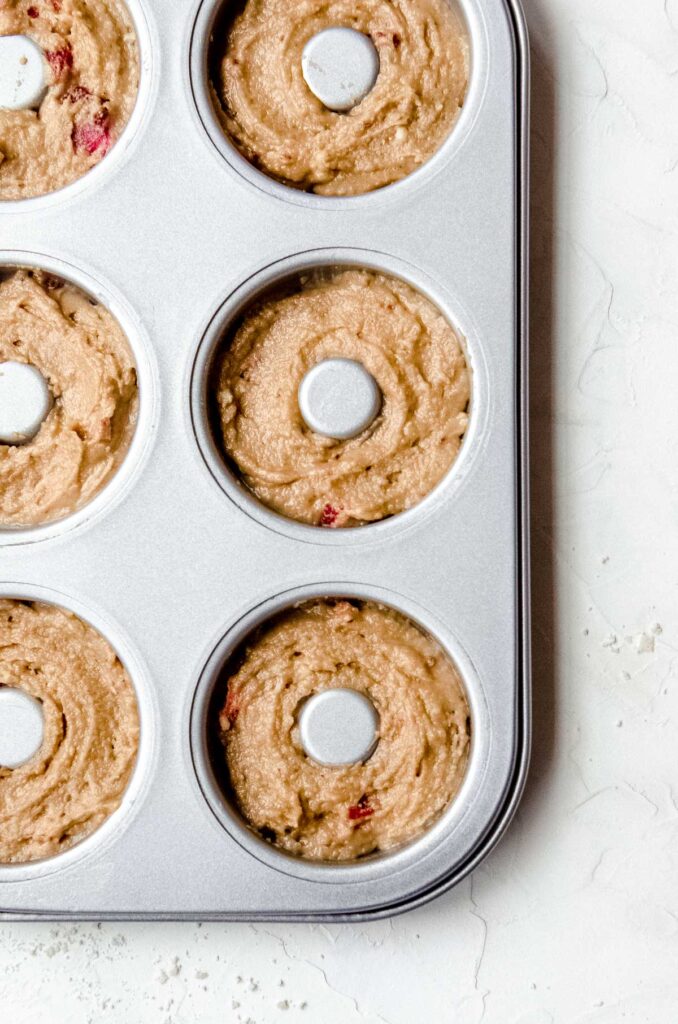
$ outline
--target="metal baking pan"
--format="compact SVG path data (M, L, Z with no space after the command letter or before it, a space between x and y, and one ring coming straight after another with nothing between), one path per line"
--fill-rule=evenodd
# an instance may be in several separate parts
M528 46L518 0L458 0L472 39L472 72L467 102L451 137L432 160L398 184L360 197L330 199L292 190L265 177L243 159L217 130L205 80L206 45L217 4L204 0L191 9L154 0L127 0L136 24L142 57L142 82L133 119L110 156L80 182L48 197L1 205L2 265L39 265L75 282L112 308L130 339L139 369L141 412L133 447L117 477L91 505L60 523L40 528L0 532L0 594L55 601L90 621L113 643L138 689L142 740L135 774L120 808L96 833L58 857L32 864L0 867L0 916L9 919L362 919L386 916L420 904L464 878L498 841L519 799L527 768L530 734L527 442L527 334ZM245 631L286 605L317 595L371 597L403 610L447 647L462 671L475 722L470 768L458 798L428 833L393 854L332 867L290 858L254 836L212 787L205 752L204 709L216 671ZM429 296L465 336L474 382L471 422L461 456L446 479L417 508L376 525L349 530L318 530L283 520L256 503L215 460L201 413L202 380L212 346L239 303L291 273L317 265L359 265L395 273Z

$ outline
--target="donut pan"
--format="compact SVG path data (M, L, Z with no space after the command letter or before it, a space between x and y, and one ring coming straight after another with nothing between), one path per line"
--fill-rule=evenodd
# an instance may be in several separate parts
M351 919L387 916L422 903L458 882L489 852L510 820L525 779L530 741L526 363L528 49L518 0L457 0L471 35L472 67L468 99L451 137L429 163L396 185L360 197L330 199L298 192L265 178L230 146L217 128L205 83L206 47L218 4L128 0L141 44L142 79L137 108L122 138L109 156L82 181L48 197L0 204L0 265L41 266L78 284L110 307L129 336L139 371L141 404L138 431L121 471L93 503L68 519L42 528L0 531L0 595L55 602L73 610L107 636L128 668L139 695L142 734L137 768L121 806L100 830L62 855L28 865L0 866L0 917L11 919ZM461 670L472 710L473 736L469 770L457 799L428 833L396 852L334 867L284 855L248 830L218 788L211 771L204 722L214 678L234 644L271 614L315 595L371 598L403 611L440 641ZM447 478L417 507L376 525L344 530L321 529L288 522L258 504L217 459L204 420L203 385L213 345L242 303L283 279L314 266L368 266L400 276L432 299L464 336L473 373L473 404L463 452Z

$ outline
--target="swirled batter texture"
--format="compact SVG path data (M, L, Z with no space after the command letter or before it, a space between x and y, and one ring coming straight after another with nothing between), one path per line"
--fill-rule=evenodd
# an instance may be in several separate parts
M135 429L138 401L136 372L127 340L112 314L76 287L39 271L17 270L0 282L0 362L15 361L33 364L45 377L55 402L34 438L21 445L0 444L0 525L13 526L35 525L57 520L79 508L92 499L117 470L128 448Z
M80 178L106 155L115 143L130 117L136 100L139 76L138 43L126 6L118 0L4 0L0 5L0 35L26 35L39 45L44 52L47 90L38 109L0 110L0 200L15 200L41 195L61 188Z
M347 861L394 848L413 839L433 824L454 798L464 777L470 748L470 709L455 667L436 642L397 611L372 602L316 600L289 612L267 627L247 648L238 667L227 680L227 696L219 720L231 784L243 817L265 838L286 851L314 860ZM299 708L308 697L333 687L351 688L369 697L380 715L379 741L368 761L347 767L325 767L308 758L300 743L297 722Z
M466 94L469 70L469 49L466 31L446 0L279 0L247 0L242 11L213 43L219 62L219 75L213 85L215 103L226 132L245 156L268 175L295 187L325 195L356 195L380 188L409 175L434 154L448 136L458 116ZM347 27L369 35L377 50L381 68L375 86L357 106L345 113L332 112L309 90L302 73L302 53L307 40L329 27Z
M218 369L217 396L219 424L224 450L258 498L277 512L304 523L330 527L354 526L381 520L414 506L437 485L456 459L468 422L471 381L462 346L451 325L430 301L406 283L376 271L342 270L312 275L292 294L270 298L246 312L226 345ZM298 388L305 374L317 363L336 356L360 361L377 381L383 396L381 411L371 425L353 439L338 441L316 433L305 424L298 406Z
M136 761L139 735L139 714L132 682L111 646L94 628L66 610L48 604L2 599L0 603L0 686L20 689L41 703L44 720L44 737L41 747L29 761L13 769L0 765L0 863L30 862L58 854L92 833L118 808Z

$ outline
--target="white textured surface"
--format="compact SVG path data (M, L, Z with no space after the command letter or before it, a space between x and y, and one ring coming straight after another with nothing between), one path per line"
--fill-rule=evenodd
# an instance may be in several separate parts
M298 720L300 739L305 752L320 764L335 766L351 765L367 759L375 749L379 718L376 709L369 698L356 690L338 687L325 690L309 698L303 706Z
M80 1024L102 1020L180 1024L279 1024L414 1024L431 1019L471 1024L673 1024L678 1007L678 621L678 400L678 0L525 0L533 45L533 435L535 636L535 754L525 799L507 837L473 878L430 907L389 923L352 927L187 925L3 926L0 947L0 1007L12 1024Z
M45 73L47 66L43 52L39 46L26 35L0 36L0 108L15 110L38 107L46 90Z
M47 381L36 367L30 364L13 361L0 362L0 443L17 445L34 437L51 408L52 398Z
M41 703L24 691L4 685L0 690L0 766L7 768L15 768L26 762L39 750L44 738L44 720Z
M306 373L299 386L298 397L301 414L308 427L315 432L337 439L348 439L356 436L371 424L379 412L382 402L381 392L375 379L361 363L351 359L338 357L321 361Z
M378 77L380 66L378 53L370 37L351 28L341 27L332 27L319 32L305 44L302 59L302 71L307 84L316 97L328 108L335 111L348 111L358 104L373 88Z

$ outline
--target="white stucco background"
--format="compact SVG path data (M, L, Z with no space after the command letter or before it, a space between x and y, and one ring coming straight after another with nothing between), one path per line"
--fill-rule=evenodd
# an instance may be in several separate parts
M532 332L535 715L533 767L524 802L506 838L472 879L430 907L391 922L356 927L144 924L95 926L7 925L0 926L0 1019L15 1024L79 1024L104 1020L177 1024L271 1024L413 1024L433 1018L460 1024L631 1024L672 1024L678 1012L678 0L525 0L533 48L533 301Z

